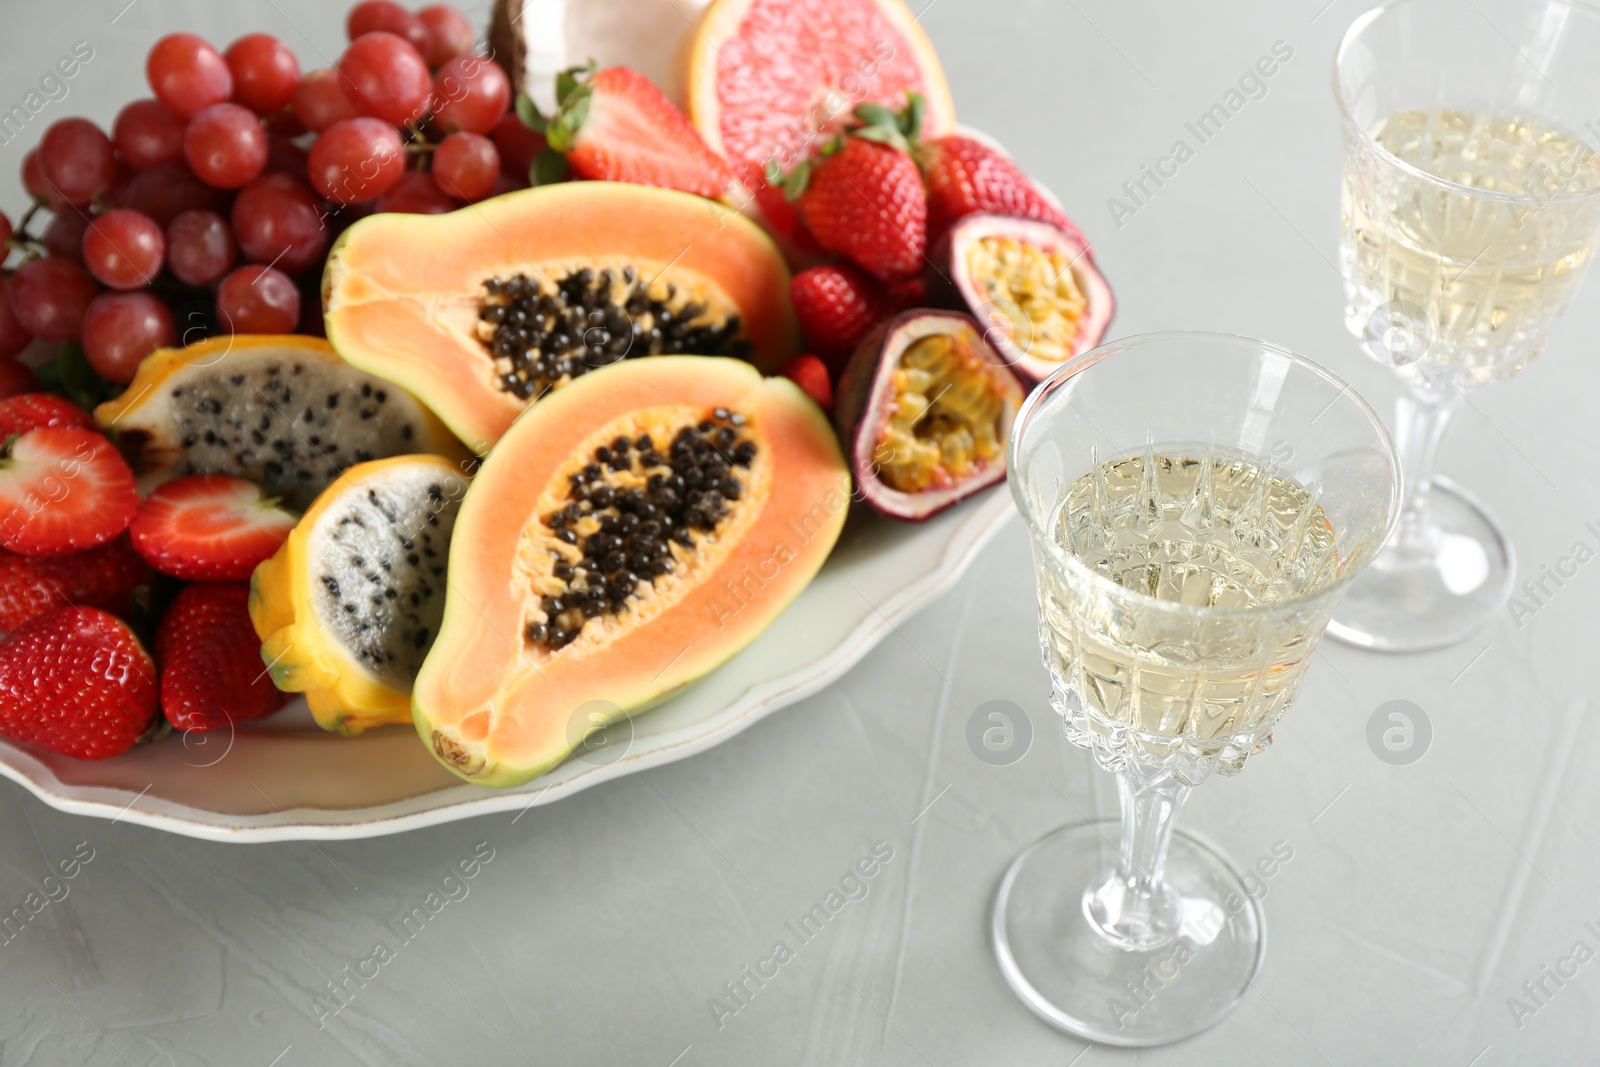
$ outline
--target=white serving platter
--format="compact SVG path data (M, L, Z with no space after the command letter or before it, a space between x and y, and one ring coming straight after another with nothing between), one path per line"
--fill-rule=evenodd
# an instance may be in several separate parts
M615 726L546 775L515 790L497 790L463 783L437 764L409 725L380 728L350 739L316 727L303 700L266 720L208 734L175 735L107 761L84 761L0 742L0 771L53 807L76 814L127 822L203 839L237 842L365 838L554 801L602 782L687 757L719 744L774 711L816 692L837 678L929 601L951 586L1014 511L1009 494L1001 484L920 525L881 519L855 504L841 540L817 577L764 634L721 668L647 712Z

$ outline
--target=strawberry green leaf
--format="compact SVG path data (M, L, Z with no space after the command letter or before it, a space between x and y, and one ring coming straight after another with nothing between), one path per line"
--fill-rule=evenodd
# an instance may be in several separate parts
M564 180L567 174L568 166L565 154L547 145L535 159L530 169L529 180L531 185L536 186L553 184Z
M765 168L765 177L768 185L781 189L785 183L785 176L779 163L775 158L767 160Z
M563 153L572 150L578 132L587 118L592 101L593 91L589 85L580 85L571 90L561 108L548 124L545 133L549 146Z
M866 126L852 132L854 136L870 141L887 145L903 151L909 151L909 146L905 138L899 130L891 127L873 126Z
M926 99L920 92L912 91L908 95L908 105L901 119L900 129L907 139L914 141L919 136L925 116L926 106Z
M790 172L783 184L783 188L785 199L790 202L798 200L809 183L812 167L810 159L801 162Z
M532 99L525 93L519 93L515 101L516 113L523 124L536 132L544 133L547 127L547 120Z
M568 102L568 98L579 87L582 78L593 74L597 69L597 62L592 57L586 65L570 67L562 71L557 75L556 86L556 93L558 104L564 107Z
M897 125L898 119L894 111L882 104L869 102L857 106L854 110L854 115L863 123L870 126L879 126L892 127Z

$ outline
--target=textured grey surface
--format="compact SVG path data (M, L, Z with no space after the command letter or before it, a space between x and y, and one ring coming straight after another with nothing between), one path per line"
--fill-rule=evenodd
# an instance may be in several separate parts
M958 586L837 684L706 754L541 808L362 842L229 847L58 814L11 784L0 785L0 913L48 890L57 897L0 945L0 1065L598 1064L1033 1065L1102 1064L1544 1064L1600 1061L1600 962L1564 963L1579 942L1600 950L1595 723L1587 715L1600 565L1585 565L1518 628L1507 615L1471 642L1432 654L1393 659L1327 644L1273 749L1242 776L1199 789L1183 820L1247 864L1284 841L1294 855L1266 884L1269 952L1257 989L1222 1027L1176 1047L1133 1053L1086 1047L1042 1025L1005 989L986 944L987 907L999 875L1016 851L1057 824L1114 810L1112 785L1048 721L1024 537L1012 523ZM1093 239L1122 303L1115 333L1202 327L1267 337L1329 363L1382 407L1394 386L1343 334L1337 269L1339 143L1328 73L1335 38L1365 0L1239 0L1201 5L1128 0L933 1L922 19L945 60L963 121L993 133L1059 194ZM1507 522L1527 577L1584 542L1600 548L1593 410L1600 292L1592 280L1543 361L1520 380L1475 394L1446 446L1442 469L1473 489ZM337 54L344 3L2 0L0 107L19 100L73 40L90 39L97 54L40 120L81 112L105 123L142 85L143 53L159 33L182 26L224 42L250 28L280 33L311 67ZM1414 701L1432 720L1431 750L1409 767L1381 762L1366 744L1368 717L1389 700ZM1011 766L980 762L965 740L972 712L996 698L1027 708L1035 739ZM1279 40L1294 54L1211 142L1199 146L1185 128ZM810 942L786 930L882 840L894 854ZM1197 150L1119 227L1106 201L1184 138ZM721 1026L708 1003L782 939L794 955ZM0 204L14 216L23 199L15 171L43 121L0 151ZM327 982L344 982L348 1007L318 1019ZM1513 1020L1511 996L1536 1009ZM1558 985L1542 968L1577 970ZM1537 1003L1521 987L1544 981Z

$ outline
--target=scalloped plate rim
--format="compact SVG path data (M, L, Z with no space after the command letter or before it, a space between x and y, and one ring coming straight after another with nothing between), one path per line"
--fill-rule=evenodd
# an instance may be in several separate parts
M239 844L302 840L348 840L384 836L479 816L543 805L619 777L677 761L714 747L761 719L816 692L844 675L889 633L958 581L983 547L1016 512L1003 483L971 503L971 513L954 525L942 549L938 566L872 609L845 637L803 667L774 678L753 680L734 703L711 711L696 724L658 737L650 746L542 788L535 782L513 790L492 790L463 783L370 808L292 808L255 816L227 815L164 800L142 809L138 805L144 794L120 787L66 784L29 751L0 740L0 775L17 783L52 808L72 814L130 823L198 839ZM305 821L332 813L349 813L350 822Z

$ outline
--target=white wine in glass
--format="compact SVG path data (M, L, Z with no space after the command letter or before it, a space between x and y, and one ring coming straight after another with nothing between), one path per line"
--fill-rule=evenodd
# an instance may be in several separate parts
M1104 600L1080 594L1066 575L1050 572L1041 584L1041 610L1047 634L1049 664L1057 691L1078 693L1082 706L1062 709L1071 741L1092 748L1110 770L1131 763L1172 769L1182 784L1197 785L1209 772L1236 773L1285 709L1303 675L1315 637L1297 614L1245 610L1217 620L1194 641L1163 633L1159 614L1109 609ZM1159 600L1204 609L1255 609L1306 597L1330 583L1340 571L1335 531L1312 490L1276 471L1271 461L1207 449L1150 446L1139 455L1098 463L1067 488L1053 525L1060 548L1119 586Z
M1337 600L1392 532L1400 498L1397 456L1380 418L1341 381L1306 359L1265 342L1213 334L1169 333L1125 339L1073 358L1036 388L1017 415L1008 455L1009 485L1030 533L1039 596L1041 646L1066 737L1117 775L1122 823L1090 822L1054 830L1018 856L1001 880L991 932L1002 973L1017 995L1042 1018L1076 1035L1109 1044L1143 1046L1178 1040L1213 1025L1237 1005L1257 973L1264 948L1264 912L1226 856L1172 827L1190 790L1215 774L1237 774L1290 706Z
M1355 295L1351 311L1363 333L1373 312L1387 303L1418 309L1422 316L1415 360L1397 359L1392 343L1382 349L1407 378L1419 378L1437 368L1456 373L1469 386L1512 375L1541 350L1547 325L1568 306L1596 249L1593 231L1569 224L1560 209L1547 210L1552 199L1600 190L1600 159L1582 137L1533 120L1439 108L1402 110L1383 118L1370 133L1376 145L1434 179L1505 197L1450 196L1422 177L1375 183L1370 172L1351 167L1344 183L1344 268Z
M1334 58L1334 90L1344 118L1343 259L1347 325L1371 355L1396 369L1403 385L1394 422L1407 481L1403 514L1392 542L1347 594L1328 632L1362 647L1411 652L1456 643L1483 626L1505 606L1516 570L1513 544L1489 511L1468 493L1434 474L1440 443L1467 390L1516 374L1545 349L1553 322L1571 303L1600 245L1600 8L1578 0L1393 0L1355 19Z

